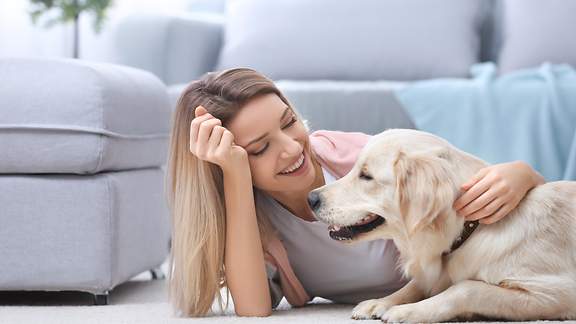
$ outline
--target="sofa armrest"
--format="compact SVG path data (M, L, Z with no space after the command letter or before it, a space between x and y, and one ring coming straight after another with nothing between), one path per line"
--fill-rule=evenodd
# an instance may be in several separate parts
M112 59L114 63L132 66L152 72L169 85L179 83L186 83L197 78L203 74L214 69L217 61L222 43L223 29L223 17L216 15L200 14L176 16L146 15L139 14L126 17L118 25L114 35L114 53Z

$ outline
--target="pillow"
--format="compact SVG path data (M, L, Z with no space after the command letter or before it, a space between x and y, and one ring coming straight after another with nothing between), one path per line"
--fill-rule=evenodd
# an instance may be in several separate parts
M273 79L410 80L443 77L463 77L468 75L469 66L478 61L479 45L479 27L481 23L481 0L313 0L229 0L226 5L224 43L217 68L222 69L241 66L254 68Z
M523 68L537 66L544 62L557 63L567 63L576 67L576 37L574 33L576 29L576 0L505 0L503 4L503 41L499 59L500 72L504 73Z

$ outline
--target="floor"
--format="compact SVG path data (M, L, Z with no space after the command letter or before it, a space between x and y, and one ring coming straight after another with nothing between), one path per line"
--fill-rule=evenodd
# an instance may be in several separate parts
M294 323L302 324L315 323L353 323L357 324L380 323L380 321L356 321L349 318L353 305L335 305L323 299L316 298L311 305L301 308L291 309L284 299L272 316L265 318L251 318L234 316L232 308L228 308L225 314L201 318L185 319L176 318L172 315L170 306L167 300L167 293L166 280L150 280L150 273L143 273L114 289L109 295L109 305L103 306L92 306L93 299L91 295L77 292L0 292L0 324L40 323L44 324L61 323L81 323L85 324L96 323L120 323L124 324L133 323L181 323L185 322L198 323ZM162 267L166 270L166 264Z

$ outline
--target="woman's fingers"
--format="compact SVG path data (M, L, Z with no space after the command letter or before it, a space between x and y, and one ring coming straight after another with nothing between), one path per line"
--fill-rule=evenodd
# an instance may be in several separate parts
M489 203L483 206L474 212L467 215L465 218L468 221L472 221L484 218L494 214L505 204L505 201L497 196L492 195L489 199L493 199Z
M491 185L491 181L486 177L484 177L461 196L457 200L454 204L454 210L458 211L466 206L477 198L483 194L489 189Z
M510 204L504 204L493 214L488 217L486 217L482 218L479 222L483 224L492 224L500 220L506 216L511 210L512 212L513 206Z
M472 201L467 205L456 212L461 216L466 217L470 216L475 213L476 213L486 207L494 201L497 197L493 189L489 189L483 193L478 197Z
M234 136L229 130L222 126L221 120L213 116L206 111L204 107L198 106L195 110L195 117L192 121L190 127L190 150L195 156L201 160L213 163L218 165L223 169L229 169L229 165L239 165L238 162L245 163L247 155L245 150L238 146L234 145Z
M197 108L196 106L195 113L195 117L198 117L203 115L207 113L207 110L202 106L198 106Z
M208 143L207 151L211 154L213 154L217 149L221 142L222 136L224 132L225 128L221 126L217 125L212 129Z
M218 149L226 150L229 149L232 145L234 140L234 136L233 135L230 131L225 128L222 129L224 129L221 140L220 141L220 145Z
M196 144L196 150L199 157L205 158L205 154L207 153L208 142L213 128L218 125L221 125L221 120L214 118L205 121L199 126L198 136Z
M192 122L191 121L190 134L190 151L195 154L196 152L196 147L198 139L198 135L200 126L203 122L214 117L209 114L203 114L202 116L194 118Z

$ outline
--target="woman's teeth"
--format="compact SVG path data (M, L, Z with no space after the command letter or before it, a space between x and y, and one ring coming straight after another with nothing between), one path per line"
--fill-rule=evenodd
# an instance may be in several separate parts
M303 164L304 160L304 155L302 154L298 161L284 171L281 172L281 174L288 174L294 171L300 167Z

